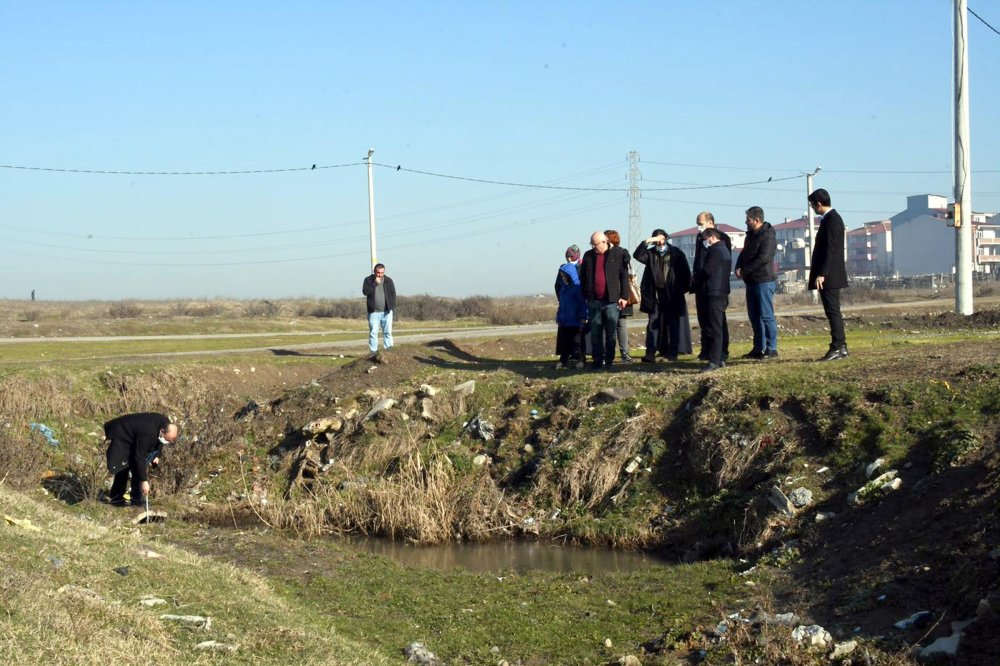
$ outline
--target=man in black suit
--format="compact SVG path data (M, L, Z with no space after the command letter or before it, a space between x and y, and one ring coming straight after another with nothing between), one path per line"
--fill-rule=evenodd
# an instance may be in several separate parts
M722 241L731 254L732 246L731 238L724 232L717 228L713 213L704 210L696 216L696 224L699 232L696 238L693 271L697 271L703 261L704 253L704 231L710 228L714 228L719 232ZM695 294L696 311L701 335L701 348L698 359L708 361L708 346L705 336L705 325L704 318L707 311L707 305L704 295L698 292L692 279L691 292ZM729 344L728 327L724 317L723 360L727 359L729 355Z
M821 361L830 361L843 359L848 357L846 338L840 303L841 290L848 286L845 259L845 225L839 213L831 207L831 197L825 189L817 189L808 196L808 202L816 214L821 215L820 225L816 235L809 278L809 290L818 289L826 316L829 322L832 340L828 351Z
M714 228L707 228L701 232L704 251L701 264L692 277L696 293L701 295L704 303L704 335L708 364L704 367L703 372L712 371L725 366L723 355L724 341L728 336L725 312L728 305L730 286L729 276L732 270L732 255L722 238L722 232Z
M104 423L107 464L109 473L115 476L109 495L110 503L124 506L124 496L131 474L131 505L141 506L144 498L150 491L148 471L159 463L165 444L176 442L179 432L178 425L170 422L167 416L159 413L136 413L121 416Z
M610 252L611 245L603 232L597 231L591 235L591 249L584 254L580 274L584 297L587 301L592 342L592 368L612 367L617 341L617 326L620 311L628 305L627 296L629 291L627 252Z

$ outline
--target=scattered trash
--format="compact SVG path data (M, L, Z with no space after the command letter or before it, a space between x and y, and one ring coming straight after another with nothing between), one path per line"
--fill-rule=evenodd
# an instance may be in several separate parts
M153 607L167 604L166 600L157 597L151 596L144 596L139 600L138 604L148 607Z
M33 525L31 519L22 519L14 518L4 514L4 519L7 524L20 527L31 531L42 532L41 528Z
M31 431L40 433L51 446L59 446L59 441L55 438L54 433L47 425L33 422L28 424Z
M220 652L235 652L238 648L235 646L221 643L214 640L210 640L199 643L195 646L195 649L200 650Z
M113 569L114 572L122 576L127 576L130 572L130 566L121 566Z
M467 431L485 441L491 441L494 437L494 426L488 422L482 419L481 414L477 414L473 419L465 423L463 427L463 431Z
M207 617L192 615L161 614L159 617L161 620L174 621L194 629L210 630L211 625L211 619Z
M885 458L878 458L871 463L867 465L865 470L866 478L871 478L875 471L877 471L885 462Z
M894 624L894 627L901 630L920 629L927 627L933 618L933 613L930 611L920 611L915 613L908 618L899 621Z
M403 651L408 661L426 666L434 666L441 663L435 654L427 649L426 645L420 642L415 642L408 645Z
M833 642L832 635L819 625L801 625L792 630L792 638L801 643L807 643L812 646L824 647Z

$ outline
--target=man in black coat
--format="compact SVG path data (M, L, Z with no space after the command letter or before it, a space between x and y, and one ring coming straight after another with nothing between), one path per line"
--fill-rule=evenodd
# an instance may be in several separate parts
M627 306L628 284L628 265L622 258L627 256L627 252L609 252L611 246L604 232L597 231L591 235L591 248L583 256L580 275L584 298L587 300L592 342L592 368L612 367L617 341L617 324L620 311Z
M714 228L707 228L701 233L704 252L700 265L692 277L696 293L702 295L705 304L704 327L708 363L702 371L710 371L724 367L723 344L728 335L725 313L728 303L730 288L729 276L732 269L732 255L722 238L722 232Z
M148 495L150 490L148 471L159 463L163 445L176 442L180 428L161 413L136 413L121 416L106 422L104 426L107 448L107 468L114 477L108 500L114 505L124 505L124 494L131 474L131 505L140 506L144 497Z
M774 258L777 246L776 235L772 226L766 221L763 209L758 206L753 206L746 211L747 238L737 260L735 274L746 284L746 300L748 317L753 333L753 349L742 357L757 360L777 358L777 336L778 332L773 302L777 284L774 266Z
M717 228L713 213L705 211L698 214L696 218L696 224L699 232L696 238L694 261L692 272L696 273L701 266L705 254L704 242L704 231L710 228L716 229L731 255L732 247L732 242L729 235ZM705 335L705 323L704 318L707 306L706 297L695 288L692 280L691 292L695 294L696 313L700 331L700 347L699 360L709 360ZM728 326L724 313L723 331L724 335L723 344L723 360L728 359L729 353L729 341Z
M393 280L385 274L385 265L378 262L373 269L373 273L364 279L362 292L366 299L366 305L368 316L369 338L369 348L373 360L379 360L378 351L378 333L381 328L383 340L383 348L387 351L393 347L392 329L393 317L396 301L396 293Z
M679 354L692 354L692 345L689 318L685 296L690 286L691 275L686 256L681 250L669 244L669 234L661 229L655 229L651 236L640 243L633 253L634 260L646 266L640 284L640 310L648 315L646 331L646 350L641 362L654 363L657 351L671 361L676 360Z
M831 207L831 197L825 189L817 189L809 195L808 202L816 214L821 215L820 225L816 235L809 277L809 290L818 289L825 313L830 325L831 343L828 351L821 361L841 360L848 357L846 337L840 303L841 290L848 286L845 257L845 225L839 213Z

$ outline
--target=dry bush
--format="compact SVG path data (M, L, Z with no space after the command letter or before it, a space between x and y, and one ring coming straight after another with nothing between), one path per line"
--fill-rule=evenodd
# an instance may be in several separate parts
M338 300L323 300L318 303L304 303L299 305L297 309L298 316L305 316L321 318L362 319L366 317L366 305L361 299L340 299Z
M42 314L40 310L29 310L21 313L21 317L22 321L27 322L36 322L42 319Z
M267 300L249 302L244 306L243 311L244 316L248 318L269 318L279 316L282 310L282 305L278 302Z
M455 300L431 296L425 293L424 295L401 297L397 300L396 312L399 316L419 321L450 321L456 318Z
M13 427L6 427L6 423L0 423L0 481L16 489L23 489L36 484L42 471L46 468L46 452L43 447L47 446L42 438L30 438L27 433Z
M222 304L217 302L209 302L195 303L184 301L174 301L170 307L170 313L175 316L200 317L217 317L225 314L226 310Z
M101 413L108 405L88 395L86 391L79 388L75 379L47 376L31 379L16 375L0 379L0 413L5 419L29 421L52 418L59 419L68 419L79 416L90 416Z
M108 316L114 319L133 319L142 316L144 310L142 306L134 301L114 301L108 307Z
M493 305L493 301L492 297L484 295L474 295L461 299L458 304L456 312L458 317L484 317Z
M490 324L499 326L527 324L554 320L556 307L550 300L544 300L533 299L514 302L497 302L490 305L485 312L486 317Z

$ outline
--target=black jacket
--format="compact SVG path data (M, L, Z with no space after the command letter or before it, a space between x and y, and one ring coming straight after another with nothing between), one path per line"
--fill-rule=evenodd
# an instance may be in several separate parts
M696 272L701 266L705 249L702 244L704 239L703 235L700 231L696 238L694 260L692 268L692 272ZM717 229L717 230L721 236L722 241L730 252L732 251L732 241L728 234Z
M741 277L746 284L757 284L771 282L776 280L776 275L773 264L777 245L775 232L770 223L765 222L758 230L748 233L742 250L737 260L735 268L742 271Z
M809 289L816 290L816 277L824 276L824 289L839 289L848 287L844 249L845 227L843 220L836 210L831 209L822 218L816 235L809 277Z
M648 249L644 241L632 253L636 261L646 266L640 284L641 299L640 310L647 313L652 312L656 303L663 309L668 309L673 305L678 307L682 306L691 281L691 273L685 254L679 249L673 246L668 246L668 251L664 256L653 250ZM658 289L656 276L661 273L666 269L665 282L662 288Z
M136 413L118 417L105 423L104 428L106 439L111 441L107 450L107 464L109 473L115 474L129 468L134 477L142 481L148 480L148 466L152 459L163 453L159 439L160 431L166 429L170 422L165 415L157 413Z
M732 270L732 257L729 249L724 242L717 242L704 251L700 268L695 271L693 278L696 293L711 297L728 295L730 291L730 274Z
M623 298L627 298L628 292L628 256L627 251L616 252L609 244L609 249L605 254L605 263L604 267L607 287L605 301L611 303ZM591 249L584 254L581 266L581 282L585 299L589 302L596 299L594 292L594 275L596 267L597 254L595 250Z
M374 274L370 274L363 282L362 292L366 297L367 312L370 314L375 312L375 294L376 286ZM388 313L395 310L396 300L396 293L393 281L390 277L384 275L383 282L385 301L385 308L384 312Z

